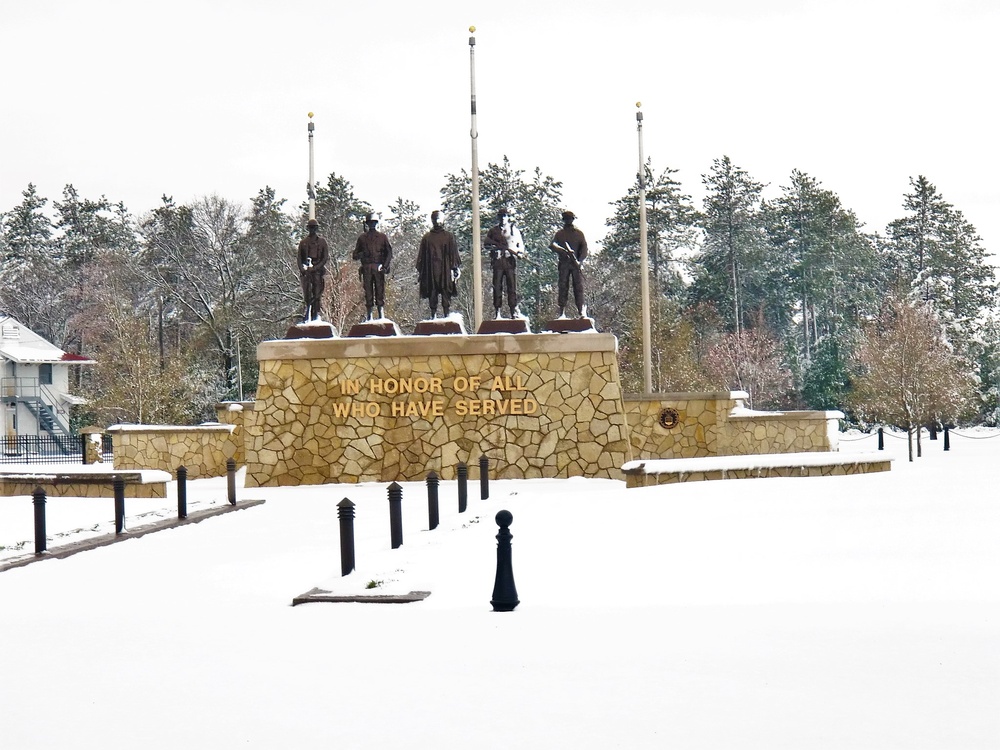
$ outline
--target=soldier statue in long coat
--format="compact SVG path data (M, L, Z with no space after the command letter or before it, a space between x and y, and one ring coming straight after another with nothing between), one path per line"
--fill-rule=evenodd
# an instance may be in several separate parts
M461 261L455 236L443 228L443 218L438 210L431 213L432 229L423 236L420 244L416 261L416 268L418 275L420 297L429 301L431 320L436 317L439 296L441 301L444 317L448 317L450 310L450 301L457 293L456 282L460 275L459 268Z

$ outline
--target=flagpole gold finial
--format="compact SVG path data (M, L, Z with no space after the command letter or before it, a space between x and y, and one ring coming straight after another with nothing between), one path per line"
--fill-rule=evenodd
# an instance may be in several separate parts
M476 32L476 28L474 25L469 27L469 31L470 33L474 33Z
M311 120L314 116L314 113L309 111L308 116Z
M638 108L641 108L642 104L641 101L637 101L636 103L636 107Z

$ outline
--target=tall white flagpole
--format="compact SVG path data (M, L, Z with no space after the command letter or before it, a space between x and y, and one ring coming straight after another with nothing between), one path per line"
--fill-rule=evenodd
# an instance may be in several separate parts
M471 109L471 149L472 155L471 178L473 279L474 309L474 330L478 331L483 319L481 239L478 154L477 143L478 137L475 80L475 26L469 26L469 32L474 35L469 37L470 55Z
M636 114L638 137L639 159L639 204L641 280L642 334L644 393L648 395L652 394L650 302L646 206L645 183L645 167L643 151L643 133L642 129L643 115L640 109ZM641 102L636 102L637 108L641 108Z
M316 217L315 183L314 170L314 133L315 127L312 121L314 113L309 111L308 115L310 119L307 127L308 133L309 155L309 172L308 185L309 207L309 219L313 221Z

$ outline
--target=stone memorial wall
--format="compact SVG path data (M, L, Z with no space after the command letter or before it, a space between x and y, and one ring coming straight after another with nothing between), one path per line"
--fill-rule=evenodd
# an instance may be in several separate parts
M492 476L503 478L589 476L620 479L620 466L631 458L616 355L616 339L609 334L490 335L348 339L301 339L265 342L258 347L260 374L255 408L243 413L248 487L343 482L420 480L432 469L443 479L453 479L459 461L474 465L482 454L490 459Z

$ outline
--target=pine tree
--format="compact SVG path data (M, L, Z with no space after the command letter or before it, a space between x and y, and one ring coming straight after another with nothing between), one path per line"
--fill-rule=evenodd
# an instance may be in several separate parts
M915 298L932 303L941 316L952 341L962 349L967 349L980 329L983 313L995 304L997 289L995 273L975 228L962 214L943 198L934 185L921 175L910 180L912 191L905 196L903 206L908 213L888 226L888 248L892 258L897 291Z
M57 310L61 307L64 282L61 273L62 259L58 247L53 241L53 225L44 211L48 199L39 195L35 186L30 183L22 193L23 199L21 203L3 215L0 224L4 238L4 255L0 264L0 308L40 335L58 345L63 343L65 331L65 315Z
M861 224L853 212L843 207L837 195L821 187L819 181L795 169L789 185L782 188L782 197L764 206L771 249L770 264L789 269L789 282L771 290L771 294L781 298L782 318L773 321L774 330L789 330L793 311L797 314L801 357L807 367L817 342L845 325L854 325L875 309L882 287L880 269L871 240L863 234ZM798 297L794 308L790 305L792 293Z
M766 307L766 289L777 286L767 278L783 269L769 267L766 257L767 248L760 211L761 196L764 185L752 179L748 173L733 164L728 156L714 160L711 172L701 177L707 192L698 223L704 234L701 250L692 262L693 281L689 293L692 303L713 303L723 316L729 330L737 333L765 317L761 313Z

